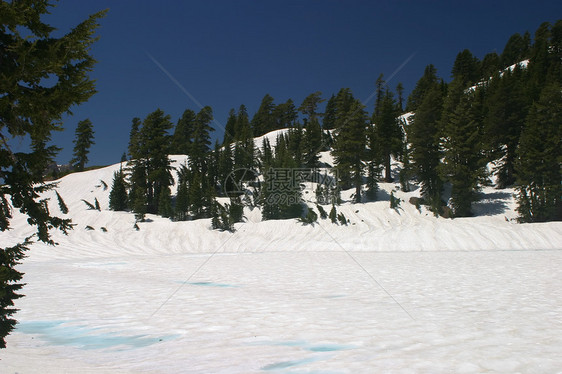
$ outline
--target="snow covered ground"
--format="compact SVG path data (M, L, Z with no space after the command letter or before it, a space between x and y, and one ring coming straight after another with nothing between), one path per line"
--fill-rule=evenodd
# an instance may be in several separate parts
M482 200L475 206L476 217L450 220L436 217L407 203L420 192L396 192L396 184L382 184L378 202L342 205L339 209L351 220L349 226L335 226L325 219L310 227L294 221L262 221L258 210L246 210L247 222L239 223L235 234L208 230L211 221L175 222L152 216L135 231L133 214L107 211L109 191L101 181L110 186L113 173L120 166L116 166L70 175L60 181L59 192L65 199L76 227L67 237L56 233L57 248L36 243L20 268L25 274L24 298L17 300L19 327L7 338L8 348L0 351L0 373L370 373L381 372L404 373L551 373L562 372L562 223L516 224L512 191L484 189ZM7 246L32 231L19 216L10 231L0 234L1 243ZM390 191L403 200L399 210L389 209ZM91 202L98 198L103 211L88 210L81 198ZM53 192L49 204L53 213L60 214ZM304 199L312 199L315 191L309 190ZM175 166L185 159L174 156Z

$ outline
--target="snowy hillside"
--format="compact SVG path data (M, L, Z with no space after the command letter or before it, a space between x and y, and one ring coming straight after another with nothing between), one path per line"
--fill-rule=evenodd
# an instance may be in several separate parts
M338 208L350 221L348 226L333 225L328 219L307 227L295 220L262 222L259 210L245 209L246 222L236 224L236 233L211 231L209 219L178 223L153 215L136 230L133 213L108 211L109 188L118 165L66 176L59 181L59 193L65 200L76 228L67 236L55 232L56 247L34 244L20 269L25 272L25 297L17 301L19 327L7 338L8 348L0 352L0 372L41 373L173 373L290 373L313 372L333 373L412 372L440 373L519 372L556 372L562 370L562 293L560 289L562 250L562 223L516 224L512 191L487 188L474 209L477 217L457 219L436 218L422 207L420 212L407 201L420 192L402 193L395 184L380 184L379 201L361 204L345 203ZM1 243L15 242L33 231L22 217L16 218L12 230L0 234ZM399 210L389 209L390 192L402 200ZM61 214L53 191L48 204L53 214ZM92 203L97 199L103 210L89 210L82 199ZM174 167L186 161L184 156L173 156ZM313 186L302 195L313 201ZM330 154L322 153L322 162L332 163ZM341 197L349 201L350 190ZM272 142L276 134L267 134Z
M279 221L262 221L259 210L245 208L246 222L237 224L237 234L210 231L210 219L185 222L175 222L156 216L150 216L149 222L139 223L140 230L133 229L135 219L132 213L108 211L109 193L114 172L120 168L120 163L101 169L68 175L60 180L58 190L68 206L75 228L67 237L55 232L55 241L61 245L48 249L38 244L35 253L56 252L63 256L96 256L113 253L117 249L132 253L210 253L228 238L228 245L217 250L221 252L261 252L270 249L277 251L323 250L376 251L531 249L562 249L562 224L557 222L540 224L517 224L513 189L497 190L490 187L483 190L482 199L473 206L476 217L451 219L437 218L422 206L420 212L408 200L419 195L419 190L408 193L401 192L397 183L381 183L377 201L360 204L345 203L338 209L351 221L348 226L333 225L329 220L321 220L313 226L304 226L295 220ZM13 224L13 230L2 234L5 241L17 240L34 231L26 225L25 217ZM302 197L313 206L315 186L309 184ZM50 192L49 206L52 213L61 215L54 192ZM399 210L390 209L389 199L391 192L402 200ZM97 198L103 211L89 210L83 200L93 203ZM185 156L172 156L174 167L186 162ZM323 152L320 160L329 164L333 162L329 152ZM348 201L353 190L342 192L343 201ZM279 131L265 135L273 143ZM261 138L257 138L255 146L261 145ZM88 226L95 230L85 230Z

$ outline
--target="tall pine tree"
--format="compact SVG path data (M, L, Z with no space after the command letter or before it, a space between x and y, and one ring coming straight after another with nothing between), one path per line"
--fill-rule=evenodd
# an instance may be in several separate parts
M562 171L560 166L562 162L562 85L558 83L551 83L544 88L538 101L533 104L530 111L524 128L521 134L520 143L517 153L518 157L516 167L518 179L517 196L518 206L517 210L520 215L520 222L540 222L552 220L562 220Z
M411 143L412 148L411 157L416 175L421 187L421 195L427 205L429 205L434 214L439 214L441 207L441 196L443 184L438 171L438 165L440 164L441 154L439 142L441 133L440 128L441 111L443 104L443 89L440 84L434 83L430 90L424 96L423 100L417 109L414 117L409 129L408 138Z
M92 122L88 119L79 122L75 133L75 138L73 142L75 146L73 150L73 158L71 162L76 170L83 171L86 163L88 162L88 156L90 147L95 144L94 139L94 134Z
M50 13L52 6L48 1L0 1L0 181L0 231L9 230L13 211L17 209L26 217L30 226L36 227L36 240L55 245L49 234L51 229L58 229L64 232L71 229L70 220L52 216L44 199L40 198L40 194L54 187L44 183L43 173L47 165L51 163L58 149L48 145L53 131L61 130L62 118L65 113L70 113L70 107L86 102L95 92L95 81L88 76L96 62L90 54L90 48L96 39L95 32L100 18L106 13L100 12L90 16L63 36L53 27L44 22L46 15ZM30 236L13 246L0 248L0 348L6 348L5 338L14 328L16 321L13 316L16 311L13 301L20 297L22 273L16 269L32 241ZM13 153L8 144L12 138L27 136L30 140L29 151Z

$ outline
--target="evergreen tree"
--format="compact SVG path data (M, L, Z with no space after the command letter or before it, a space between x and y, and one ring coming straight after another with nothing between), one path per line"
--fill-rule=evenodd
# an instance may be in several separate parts
M160 192L158 198L159 199L158 204L158 215L167 218L173 217L173 211L171 201L171 193L169 185L165 185L160 188Z
M404 88L401 82L397 84L396 90L397 96L398 94L397 101L397 106L399 113L402 113L404 109L403 96Z
M423 76L418 80L415 87L410 94L408 98L406 107L406 111L411 112L416 112L418 107L422 102L428 93L438 81L436 69L433 65L430 64L425 68Z
M356 99L350 109L348 119L342 127L338 128L332 152L341 180L343 188L349 188L352 184L355 188L355 202L361 202L361 187L363 175L364 161L366 158L366 132L367 116L363 105Z
M129 139L128 152L131 158L141 157L139 149L140 143L140 129L142 125L141 119L135 116L132 121Z
M190 157L191 168L196 169L202 173L207 173L208 155L210 151L210 132L215 130L209 125L213 119L212 109L208 106L204 106L197 114L194 121L194 126L192 136L191 152Z
M486 141L485 147L489 154L491 160L498 160L497 165L494 171L497 177L497 188L504 188L514 183L516 178L514 166L520 134L531 103L526 87L527 73L518 66L512 71L505 71L501 77L495 73L489 85L486 97L485 137Z
M17 209L28 218L28 223L37 228L36 239L54 245L49 233L51 229L58 229L64 232L71 229L70 220L51 216L45 200L40 198L40 194L55 187L44 183L43 172L53 160L58 148L47 145L53 132L61 129L62 116L70 111L71 107L87 101L95 92L95 81L87 76L96 62L90 54L90 49L96 38L94 34L98 21L106 12L93 14L65 35L57 36L54 28L41 20L53 5L44 1L0 1L0 181L0 231L9 230L13 210ZM16 320L12 317L16 311L13 301L20 297L22 273L16 269L32 241L30 236L13 246L0 248L0 348L6 348L5 338L14 328ZM30 139L29 151L13 153L8 144L11 137L26 137ZM45 81L46 77L53 78Z
M162 110L158 109L146 117L140 129L133 140L137 143L133 147L136 154L131 164L130 184L131 188L129 200L133 211L137 214L137 220L143 220L145 213L159 214L159 205L163 201L161 190L169 187L173 181L170 171L170 162L168 157L169 149L169 138L168 131L172 126L169 115L165 115Z
M440 136L439 125L443 103L443 89L437 82L428 92L417 109L408 134L408 138L411 143L412 149L411 157L413 162L413 167L415 171L419 182L421 186L421 194L426 204L430 205L431 209L435 214L439 214L441 206L441 195L443 184L438 172L437 168L440 162L441 156L439 142Z
M325 112L323 118L323 122L322 126L324 130L330 130L335 128L336 126L336 97L332 94L329 100L328 100L325 108Z
M277 129L288 128L293 126L298 117L298 114L292 99L288 99L287 102L278 105L274 108L273 113L273 117L276 124L273 130Z
M178 189L176 197L175 206L175 219L179 221L183 221L187 220L188 216L189 206L189 193L188 182L190 174L188 167L185 164L180 166L179 170L177 171L178 177Z
M234 140L238 141L239 140L249 139L247 138L253 137L250 123L247 111L246 106L242 104L239 108L236 120L235 129L235 135Z
M254 136L260 136L266 133L274 130L276 126L275 118L273 114L275 109L274 101L273 97L268 94L266 94L262 100L259 108L252 119L251 124Z
M219 157L217 182L221 185L222 189L221 190L222 194L225 194L230 191L233 191L233 186L229 185L232 181L229 177L234 169L233 155L231 146L230 144L224 146L221 151Z
M299 109L307 118L303 142L303 165L310 168L313 168L317 166L319 159L318 153L322 150L322 131L319 120L318 105L324 101L321 97L321 92L315 92L305 98Z
M487 54L483 59L480 65L480 70L479 75L481 80L486 81L491 77L501 70L502 66L501 65L501 60L497 53L493 52Z
M95 144L94 140L94 135L93 126L90 120L86 119L79 122L75 134L76 137L73 142L75 145L73 151L73 158L71 162L76 170L83 171L86 163L88 162L88 156L91 145Z
M477 193L480 189L479 184L485 177L485 158L481 151L481 120L480 116L481 110L475 97L475 93L462 95L459 103L454 110L448 117L448 122L444 124L444 140L442 146L444 153L443 162L440 166L445 178L452 183L451 203L454 216L459 217L472 216L471 203L477 200ZM449 94L454 95L455 90L460 86L462 94L462 80L452 82Z
M379 111L381 107L381 102L385 92L384 86L386 86L386 83L383 78L383 74L381 73L377 79L375 84L376 86L376 92L375 107L373 117L376 117L380 115Z
M170 153L174 154L183 155L191 155L191 145L194 135L194 131L196 115L195 112L187 108L183 113L181 117L178 121L173 134L171 141L171 148Z
M112 186L109 197L109 209L116 211L123 211L127 210L128 206L128 202L127 191L123 170L121 169L115 172L113 178Z
M338 93L335 98L335 113L334 128L337 129L341 128L345 125L349 118L353 115L352 108L355 104L355 99L349 88L342 88Z
M383 96L379 101L379 107L375 109L375 113L372 119L375 125L375 130L377 142L376 148L380 153L385 169L385 181L390 182L393 180L391 174L391 155L399 155L402 150L403 134L398 119L398 114L397 107L391 92L386 90Z
M223 146L230 144L233 140L237 138L236 130L236 126L237 118L236 113L234 109L230 109L229 113L225 127L225 130L223 142Z
M462 82L463 86L467 87L477 82L480 77L480 62L467 48L457 55L452 70L452 77Z
M561 125L562 111L562 85L555 83L551 83L544 88L538 101L533 104L530 111L524 128L521 135L516 166L518 179L517 196L518 206L517 210L520 215L520 222L542 222L552 220L562 220L562 178L560 165L562 161L562 129Z
M318 91L311 94L306 97L303 102L299 108L299 112L300 111L310 119L318 117L319 113L317 112L319 104L325 101L325 100L321 98L322 93Z
M516 33L509 38L500 57L501 63L501 67L504 68L519 62L529 57L530 47L530 37L529 33L526 33L525 36L521 36L520 34Z

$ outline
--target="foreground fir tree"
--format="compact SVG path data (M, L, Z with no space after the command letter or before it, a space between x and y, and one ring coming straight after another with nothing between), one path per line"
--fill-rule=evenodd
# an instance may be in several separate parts
M73 151L73 159L70 161L74 168L79 171L83 171L86 163L88 162L88 156L90 147L95 144L94 139L94 135L93 126L90 120L87 119L79 122L76 130L74 143L75 145Z
M517 210L520 215L520 222L541 222L553 220L562 220L562 178L561 174L562 150L562 85L558 83L552 83L543 89L540 100L533 104L521 135L516 168L518 178L517 197L518 206Z
M94 14L63 36L52 35L55 29L40 19L52 9L47 1L0 1L0 181L0 231L9 230L13 208L28 216L28 223L37 228L36 233L15 246L0 248L0 349L6 346L5 338L15 326L13 301L20 297L22 273L14 268L24 257L33 238L54 245L49 233L50 229L58 229L65 232L71 228L70 221L52 216L48 209L47 201L40 197L41 193L55 187L44 183L43 172L56 154L57 148L48 145L53 131L61 130L62 116L70 111L71 106L87 101L95 92L94 81L87 76L96 62L89 53L92 43L96 40L94 33L104 12ZM12 138L30 136L30 151L13 153L9 145ZM44 85L43 77L54 77L54 85Z

